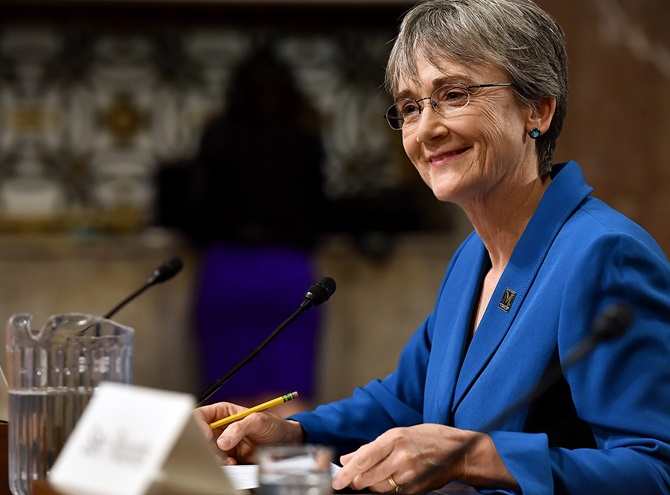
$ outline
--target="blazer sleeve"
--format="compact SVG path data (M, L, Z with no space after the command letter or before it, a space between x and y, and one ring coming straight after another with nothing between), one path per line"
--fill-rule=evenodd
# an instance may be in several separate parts
M558 335L559 354L562 361L583 336L584 322L590 322L611 303L625 301L634 309L634 322L623 336L600 344L589 354L562 372L569 384L578 414L592 429L598 448L569 450L549 447L546 435L515 432L491 432L491 436L506 466L517 480L524 494L550 494L629 495L633 493L649 495L670 493L670 301L670 276L667 259L654 243L630 234L597 237L581 253L574 255L574 264L563 296Z
M425 375L425 367L423 363L427 361L428 345L427 331L430 325L430 317L418 329L403 349L397 369L383 380L376 379L355 390L351 397L317 407L314 411L299 413L291 417L302 425L307 443L327 444L336 448L338 455L350 452L371 441L387 430L397 426L408 426L421 423L423 418L422 409Z
M428 316L414 333L402 350L396 370L382 380L375 379L363 387L356 389L351 397L317 407L314 411L299 413L289 418L301 423L308 443L319 443L332 445L340 455L353 451L393 427L415 425L424 422L424 400L427 368L430 355L437 309ZM453 256L439 291L437 301L441 298L446 282L463 248L462 245Z

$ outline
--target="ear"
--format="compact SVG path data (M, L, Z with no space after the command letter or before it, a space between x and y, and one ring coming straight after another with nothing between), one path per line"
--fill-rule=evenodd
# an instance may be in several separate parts
M538 128L543 135L549 128L556 108L556 99L552 97L541 99L536 109L534 108L530 113L527 122L527 127L526 132L528 132L534 128Z

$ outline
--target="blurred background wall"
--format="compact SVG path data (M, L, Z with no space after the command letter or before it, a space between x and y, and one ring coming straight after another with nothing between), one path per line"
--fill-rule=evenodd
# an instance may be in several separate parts
M402 344L429 312L450 255L471 227L455 207L437 203L402 154L399 135L389 129L381 116L390 102L382 87L384 63L399 19L412 2L359 0L283 1L41 1L0 1L0 309L2 320L17 312L32 312L37 327L51 314L74 310L102 314L143 283L160 262L176 254L185 258L186 268L175 280L154 288L117 315L118 321L136 327L135 383L198 394L202 389L191 309L199 253L183 234L185 186L204 125L221 108L230 68L256 45L270 45L292 66L302 89L321 115L320 130L326 148L324 234L314 255L319 271L336 279L339 290L326 305L319 364L319 397L325 401L347 395L354 386L392 371ZM670 9L669 0L543 0L538 2L557 18L566 31L570 64L570 93L568 115L555 158L579 160L596 194L644 226L670 253L670 168L667 163L667 134L670 129ZM291 339L289 328L281 338Z

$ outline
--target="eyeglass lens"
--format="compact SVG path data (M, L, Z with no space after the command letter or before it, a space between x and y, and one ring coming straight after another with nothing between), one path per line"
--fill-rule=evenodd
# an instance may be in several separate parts
M452 110L461 108L465 106L469 103L470 94L466 85L462 84L448 84L437 88L432 92L429 98L425 98L418 100L407 98L396 101L386 112L386 119L393 129L399 130L404 126L412 125L418 121L422 111L421 100L429 100L432 108L442 116Z

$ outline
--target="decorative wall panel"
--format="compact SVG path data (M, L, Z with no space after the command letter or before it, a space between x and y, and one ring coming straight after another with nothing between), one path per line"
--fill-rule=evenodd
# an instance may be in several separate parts
M397 160L398 136L388 129L381 116L391 101L382 89L383 69L393 31L352 30L321 34L279 35L268 30L245 30L229 28L192 27L137 30L89 29L82 27L33 26L5 27L0 34L0 230L58 230L78 228L133 230L155 221L156 169L166 163L188 163L195 153L205 122L222 107L228 75L236 63L258 45L267 44L292 67L300 87L320 114L327 159L323 165L326 176L325 195L336 200L395 187L403 180Z

